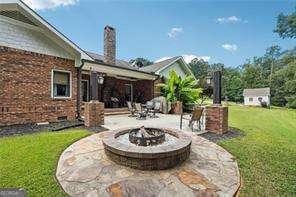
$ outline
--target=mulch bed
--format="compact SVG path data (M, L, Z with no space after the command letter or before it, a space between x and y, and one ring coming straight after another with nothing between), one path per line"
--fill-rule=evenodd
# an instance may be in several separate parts
M241 137L245 136L246 135L242 131L238 129L233 127L229 127L229 128L228 132L225 133L221 135L222 134L217 134L210 132L205 133L198 135L205 138L209 140L209 141L216 142L214 143L221 141L221 140L225 140L234 138Z
M43 125L31 124L24 124L18 125L4 126L0 127L0 137L16 135L28 134L33 133L45 131L59 131L65 129L76 127L81 127L84 125L83 121L76 120L74 121L64 121L55 123L51 123Z

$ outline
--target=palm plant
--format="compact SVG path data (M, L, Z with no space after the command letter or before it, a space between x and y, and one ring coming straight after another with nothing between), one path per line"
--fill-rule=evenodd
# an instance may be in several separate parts
M165 96L167 100L173 103L177 102L178 101L182 102L184 105L196 103L199 98L200 98L200 94L202 93L202 89L201 88L197 88L197 84L195 78L192 76L187 76L183 79L177 74L175 70L171 70L169 74L169 76L166 82L158 85L162 88L162 92L163 96Z

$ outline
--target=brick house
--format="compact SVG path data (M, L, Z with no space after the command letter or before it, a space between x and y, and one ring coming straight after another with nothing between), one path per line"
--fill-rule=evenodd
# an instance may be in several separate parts
M0 126L6 125L45 122L53 122L61 120L73 120L82 116L84 103L93 100L98 100L104 103L106 108L116 108L125 107L127 101L146 102L154 97L154 81L158 79L158 75L140 70L137 68L130 66L128 62L116 59L116 38L115 29L107 25L104 30L104 55L84 51L61 33L21 1L17 0L0 0L0 120Z

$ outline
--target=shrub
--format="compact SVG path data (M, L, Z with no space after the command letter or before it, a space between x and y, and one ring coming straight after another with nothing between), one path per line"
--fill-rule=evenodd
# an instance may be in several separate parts
M185 105L193 103L197 103L197 102L200 97L201 92L202 94L202 89L197 87L196 81L194 77L192 76L187 76L183 79L175 72L177 71L172 70L169 74L169 78L167 79L165 83L159 84L157 85L162 88L162 92L163 96L165 96L167 100L174 103L178 101L180 101Z

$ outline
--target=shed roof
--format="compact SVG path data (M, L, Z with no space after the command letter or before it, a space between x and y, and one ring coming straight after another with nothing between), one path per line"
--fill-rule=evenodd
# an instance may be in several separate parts
M258 88L248 89L244 89L243 94L243 96L269 96L270 94L270 88L268 87L266 88Z

